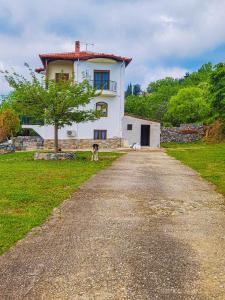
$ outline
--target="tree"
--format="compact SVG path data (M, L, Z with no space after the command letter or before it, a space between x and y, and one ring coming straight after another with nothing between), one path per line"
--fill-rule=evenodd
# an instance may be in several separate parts
M78 123L97 119L101 114L95 110L86 110L85 107L96 94L96 90L91 87L87 80L80 83L76 83L73 78L66 80L61 76L58 81L52 80L39 80L34 72L25 64L29 69L31 78L27 79L16 73L11 74L7 71L3 72L6 80L13 89L11 96L14 108L19 111L21 115L26 115L40 120L40 119L44 120L45 124L54 126L54 144L55 152L58 152L58 130L66 125L70 125L74 122Z
M177 95L171 97L168 107L167 119L174 125L179 125L182 123L200 123L204 121L208 117L210 113L210 107L209 103L205 100L203 96L203 92L200 88L196 87L188 87L179 90Z
M212 105L214 109L220 118L224 121L225 121L225 63L220 63L215 66L213 71L211 75L210 81L211 85L210 90L212 98Z
M150 99L152 114L152 119L157 120L161 122L163 122L168 108L168 103L171 96L176 95L180 87L180 83L179 80L170 77L166 77L165 79L158 80L149 84L147 90L149 94L150 92Z
M133 94L133 88L131 82L129 85L128 83L127 89L125 93L125 97L127 97Z
M135 115L144 117L151 118L152 115L151 110L151 106L149 102L149 97L141 96L137 96L131 95L127 97L125 101L125 112Z
M20 122L19 118L15 112L11 109L7 109L0 113L0 139L3 140L7 138L7 137L11 137L12 138L20 129Z
M212 68L212 63L208 62L210 63L204 64L198 70L198 71L190 73L187 73L181 81L182 86L184 87L193 86L197 86L202 83L205 82L209 82L210 77L212 72L213 66Z
M13 108L12 107L12 104L10 98L11 97L6 96L4 98L3 96L1 100L0 101L0 113L1 113L6 110L9 109Z
M133 87L133 95L137 96L141 95L142 92L140 84L135 84Z

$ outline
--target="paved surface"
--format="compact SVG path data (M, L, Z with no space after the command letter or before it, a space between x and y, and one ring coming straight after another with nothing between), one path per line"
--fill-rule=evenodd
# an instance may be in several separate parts
M195 172L161 152L149 153L139 152L129 154L116 161L113 166L95 176L73 195L71 200L65 202L43 226L34 230L7 253L0 258L0 299L144 299L225 299L225 224L224 199L214 191L212 187L200 178Z

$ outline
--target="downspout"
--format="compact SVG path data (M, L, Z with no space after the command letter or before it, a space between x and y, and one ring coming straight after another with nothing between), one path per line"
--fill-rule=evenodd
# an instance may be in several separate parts
M79 63L80 61L78 57L77 62L76 70L77 78L77 82L79 82L78 72L79 70L78 65L79 67ZM76 126L77 130L77 138L80 139L79 136L79 126L77 122ZM79 149L79 146L78 147Z
M123 120L122 113L124 117L124 112L122 112L122 69L124 65L124 61L122 61L120 69L120 96L119 94L120 100L120 112L119 116L120 132L120 147L122 147L122 118Z

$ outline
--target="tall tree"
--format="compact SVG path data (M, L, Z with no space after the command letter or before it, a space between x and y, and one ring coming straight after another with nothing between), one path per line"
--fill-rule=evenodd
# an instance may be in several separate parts
M127 89L125 93L125 97L127 97L133 94L133 88L131 83L129 83L127 87Z
M54 126L54 136L55 152L58 152L58 130L66 125L72 125L73 122L78 123L97 119L101 114L95 110L88 110L84 108L96 94L96 90L91 87L87 80L80 83L76 83L73 78L65 80L62 74L58 81L52 80L39 80L34 72L26 65L29 69L31 79L26 79L21 75L14 73L10 74L7 70L3 72L8 83L13 89L11 96L15 108L23 115L44 120L45 124Z
M218 114L219 117L224 121L225 121L225 63L220 63L215 66L211 76L211 80L210 81L211 85L210 90L212 98L212 104L214 109Z
M135 84L133 87L133 95L137 96L141 95L142 92L140 84Z

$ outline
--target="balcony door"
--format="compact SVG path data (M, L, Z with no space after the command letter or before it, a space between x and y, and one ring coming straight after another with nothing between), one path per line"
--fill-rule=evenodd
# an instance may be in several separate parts
M99 90L109 90L109 87L110 71L100 70L95 70L94 73L94 87Z

